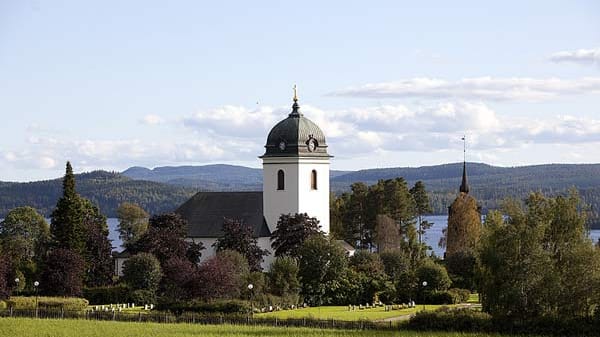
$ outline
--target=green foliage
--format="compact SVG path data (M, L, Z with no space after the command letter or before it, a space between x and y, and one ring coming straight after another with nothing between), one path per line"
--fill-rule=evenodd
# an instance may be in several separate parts
M454 288L452 288L447 291L455 293L458 295L460 302L461 303L466 303L470 300L471 296L471 291L468 289Z
M88 300L90 305L99 305L115 303L128 303L132 302L130 296L130 289L124 285L118 285L114 286L108 286L88 288L83 288L83 297Z
M422 287L422 282L427 282L427 284L424 288L425 291L443 291L448 289L451 285L451 281L446 270L444 266L434 262L433 260L427 259L422 264L416 271L419 283Z
M65 310L71 310L78 311L85 310L89 304L87 300L82 298L58 297L47 297L41 296L37 298L38 308L44 309L61 308ZM7 300L6 299L7 306L16 309L35 309L36 305L36 297L34 296L27 297L19 296L14 296Z
M452 281L453 286L472 290L476 290L476 270L477 262L475 253L471 251L460 251L453 254L447 255L444 261L445 266Z
M469 253L475 250L481 233L481 216L477 200L468 194L460 193L449 208L448 224L445 241L446 245L446 255L448 256L456 253L463 252Z
M467 309L455 310L441 309L437 311L421 311L411 318L408 324L408 328L415 330L440 331L480 332L493 331L492 317L488 314Z
M51 231L55 242L56 247L71 250L81 256L85 255L87 229L84 223L84 204L75 190L75 180L71 166L68 161L65 175L63 179L63 195L58 201L54 210L51 216Z
M157 303L156 291L145 289L138 289L130 292L129 297L132 302L132 303L136 303L138 305L153 304Z
M456 304L461 303L461 297L459 293L454 291L444 290L446 291L425 291L422 302L429 304L446 305Z
M117 208L124 202L135 203L152 214L157 214L171 211L175 209L197 192L196 188L169 185L162 183L130 179L118 173L102 171L95 171L90 173L76 174L77 188L78 193L100 207L108 217L117 217ZM0 183L0 218L6 215L9 210L19 206L28 205L36 209L42 214L46 216L51 214L62 194L61 179L26 183Z
M4 256L11 267L13 273L23 281L19 285L21 291L25 286L25 279L34 278L38 277L38 268L41 263L42 258L45 256L50 236L49 226L41 215L34 209L30 207L19 207L10 211L2 222L0 222L0 251Z
M307 302L312 305L327 304L345 302L343 285L348 283L345 278L347 274L348 260L345 251L337 244L322 236L314 235L306 240L300 249L299 274L302 286L301 292Z
M275 252L275 256L282 256L286 255L294 257L298 257L300 248L307 239L315 235L322 235L323 233L317 219L313 217L309 217L307 213L301 213L299 214L282 214L278 220L276 230L271 234L272 247Z
M153 292L157 290L162 277L162 273L160 263L152 254L146 253L140 253L133 256L126 261L123 266L123 273L122 280L131 288L135 290L147 290Z
M506 202L503 211L508 216L505 220L500 213L494 212L487 216L479 252L480 277L481 281L480 290L484 310L497 317L505 317L525 319L554 316L566 319L590 316L594 307L600 303L600 258L600 251L594 247L585 230L585 216L581 212L580 199L575 192L566 197L547 198L535 192L526 200L525 205L512 201Z
M300 289L300 283L298 279L299 268L296 259L291 257L283 256L275 259L271 265L268 275L270 292L275 295L282 296L297 295Z
M250 305L248 301L232 300L224 300L212 302L194 301L170 303L160 303L157 310L164 310L179 314L184 312L207 313L236 314L245 314L251 311Z
M133 243L139 239L146 231L148 227L149 217L148 213L138 205L130 202L122 202L119 206L116 212L119 223L118 229L119 233L119 237L125 245L129 243Z
M257 239L254 235L252 226L246 225L239 220L225 218L222 229L222 234L212 246L215 246L217 251L231 250L236 251L245 256L252 271L258 271L262 270L261 265L265 256L269 254L269 251L261 249L258 245Z

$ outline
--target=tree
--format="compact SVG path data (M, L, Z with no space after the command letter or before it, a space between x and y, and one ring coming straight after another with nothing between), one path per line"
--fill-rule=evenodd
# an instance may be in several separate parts
M194 291L193 288L194 275L198 272L197 264L190 262L186 257L172 257L164 263L162 268L163 274L160 287L164 296L167 298L174 300L187 299L191 297Z
M237 252L231 251L222 251L202 263L199 268L194 281L196 291L195 295L207 300L211 300L221 298L238 298L241 293L244 281L244 277L249 273L248 263L242 255Z
M475 248L479 239L481 231L481 214L476 200L468 194L461 192L449 208L448 225L445 242L446 246L446 256L461 251L473 251Z
M430 203L428 195L426 190L425 185L422 181L417 181L413 187L409 191L412 197L417 215L418 219L418 233L419 243L422 243L422 238L428 228L432 227L430 223L422 220L423 215L431 213L433 211Z
M535 192L522 204L513 200L505 202L502 213L492 212L488 214L478 252L480 288L483 309L495 316L505 316L522 319L550 316L565 319L590 316L592 312L592 308L600 304L600 294L597 290L600 286L600 253L587 236L585 225L585 215L578 195L572 191L567 197L561 196L549 198Z
M344 206L342 210L342 221L344 225L344 240L348 241L358 248L366 248L368 242L364 242L367 236L367 229L366 225L367 219L367 200L368 186L361 182L356 182L351 185L351 194L343 194L340 198L345 201L343 202Z
M272 247L275 251L275 256L281 256L286 255L294 257L298 257L300 248L305 241L310 237L316 235L323 235L319 222L316 218L310 217L305 213L291 215L289 214L282 214L279 219L276 229L272 234L271 239L272 243Z
M460 251L445 257L444 262L452 282L454 288L468 289L474 291L476 290L476 268L477 262L475 253L470 251Z
M378 294L384 290L393 288L393 285L386 284L387 278L385 272L385 268L379 254L372 253L365 250L358 250L349 260L351 269L357 274L353 278L359 286L356 292L356 301L359 303L372 303L379 300Z
M242 221L238 220L225 218L222 229L223 233L212 246L215 246L217 251L231 250L236 251L246 257L250 266L251 271L262 271L261 264L264 260L263 257L269 254L269 251L261 249L258 245L257 238L254 237L252 227L244 225Z
M323 236L317 235L313 235L304 242L299 251L299 275L302 286L301 292L309 304L315 305L339 303L344 301L344 280L347 273L348 261L346 253L342 247Z
M422 284L423 282L427 282L426 291L440 291L447 290L451 284L451 280L445 268L441 265L436 263L431 259L427 259L417 270L416 272L418 279L419 284Z
M22 273L28 278L35 278L42 259L45 255L50 237L49 226L43 217L34 209L30 207L17 207L9 212L4 220L0 224L0 246L5 256L10 262L16 273Z
M268 273L270 289L271 293L278 296L288 296L297 295L300 289L300 284L298 278L299 267L297 262L294 258L287 256L282 256L276 258L272 264Z
M0 300L7 299L10 295L11 291L10 290L10 283L9 279L10 275L10 269L9 260L5 255L0 254Z
M119 237L126 246L129 243L133 243L139 239L146 231L148 227L149 216L146 211L136 204L133 203L123 202L117 210L117 217L119 221L118 232L119 230Z
M81 295L83 286L85 260L81 256L75 252L67 249L57 248L50 251L45 260L43 271L41 275L40 286L42 292L47 295L72 297Z
M113 270L113 262L111 254L112 250L112 246L108 236L108 231L106 227L106 219L99 211L97 207L87 200L83 199L84 203L85 214L83 222L86 226L86 246L85 259L86 269L85 284L89 287L105 286L112 282Z
M126 261L123 266L123 281L130 287L135 290L147 290L152 292L156 292L162 277L162 271L159 260L151 254L147 253L140 253L133 256Z
M187 229L187 222L179 215L175 213L169 213L152 216L149 221L149 229L136 241L127 245L127 249L133 253L144 252L152 254L163 264L172 257L188 257L192 263L196 263L201 254L199 249L205 249L200 245L190 243L186 241Z
M70 250L82 256L85 254L86 244L86 228L83 222L82 202L75 190L75 179L70 161L66 163L66 172L63 181L63 195L58 201L56 207L52 213L51 218L51 232L55 242L56 247Z
M401 243L402 239L401 234L395 221L390 216L386 215L377 215L375 230L375 242L377 246L377 250L380 252L399 250L401 247Z

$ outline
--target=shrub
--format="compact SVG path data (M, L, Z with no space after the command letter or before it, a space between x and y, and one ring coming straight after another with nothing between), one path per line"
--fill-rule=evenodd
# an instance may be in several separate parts
M471 293L470 290L466 289L454 288L452 288L448 291L451 292L455 293L459 296L460 300L460 303L463 303L468 302Z
M82 298L44 297L37 297L38 304L38 308L46 309L59 308L69 311L78 311L85 310L89 304L87 300ZM23 296L14 297L14 296L6 301L7 306L16 309L35 309L36 305L36 297L21 297Z
M268 275L269 279L270 291L274 294L278 296L297 295L300 288L300 283L298 279L298 273L299 269L297 261L291 257L284 256L280 257L277 257L271 265Z
M428 259L417 269L416 273L420 284L425 281L428 283L427 287L426 289L434 291L441 291L446 290L450 287L451 282L450 278L444 266L438 264L433 261Z
M133 256L124 263L122 280L130 287L135 290L148 290L155 292L157 289L162 276L160 264L156 257L148 253L140 253Z
M459 294L455 292L449 291L435 291L433 292L426 292L424 295L424 303L431 304L455 304L460 303L461 299Z
M124 303L134 302L130 300L130 289L123 285L119 285L117 286L98 287L92 288L83 288L83 297L87 299L91 305L101 304Z
M248 274L249 270L248 264L245 258L237 252L233 251L223 251L205 261L201 264L194 280L193 285L197 296L206 300L228 298L238 298L244 285L244 276Z
M176 314L180 314L184 312L207 313L237 314L242 313L248 313L251 308L249 302L234 300L228 301L218 301L210 303L207 302L197 301L162 303L158 305L157 309L170 311Z
M139 289L138 290L134 290L130 292L129 297L131 301L131 302L142 305L147 304L153 304L157 303L157 300L155 291Z
M407 327L415 330L448 331L475 332L486 332L492 330L492 319L490 315L482 312L465 309L458 309L452 310L445 308L433 312L423 311L419 312L409 320Z

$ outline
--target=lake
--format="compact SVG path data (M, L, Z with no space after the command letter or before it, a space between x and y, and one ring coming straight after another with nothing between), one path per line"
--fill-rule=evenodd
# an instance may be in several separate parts
M432 216L426 216L423 218L433 224L432 226L425 235L425 242L434 249L433 250L437 256L443 256L444 250L438 246L439 241L442 235L442 231L447 225L447 215L434 215ZM108 218L109 232L109 239L111 239L114 247L121 251L121 241L117 230L118 224L118 219L114 218ZM590 235L593 241L597 242L600 237L600 230L591 230Z

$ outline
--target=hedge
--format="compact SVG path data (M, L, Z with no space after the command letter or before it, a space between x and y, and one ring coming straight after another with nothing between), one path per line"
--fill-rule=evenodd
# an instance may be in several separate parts
M448 304L448 305L460 303L461 301L461 296L457 292L451 291L436 291L430 292L425 293L424 303L429 304Z
M69 311L76 311L85 310L88 306L89 302L83 298L74 298L52 297L37 297L38 308L43 309L63 309ZM21 297L23 296L15 297L13 296L6 300L7 307L15 309L36 309L36 297Z
M540 335L563 336L600 336L600 319L595 318L573 318L545 317L523 320L507 317L493 317L486 313L467 309L451 309L445 308L432 312L419 312L409 320L406 326L408 329L422 331L478 332L483 333L498 333L512 335Z
M130 291L127 287L123 285L117 286L98 287L92 288L83 288L83 297L87 299L91 305L100 305L118 303L125 303L136 302L131 300Z
M157 309L160 310L170 311L174 313L179 314L186 312L203 313L241 314L248 313L251 309L250 305L248 302L236 300L232 300L228 301L219 301L210 303L199 301L176 302L170 303L159 303Z

